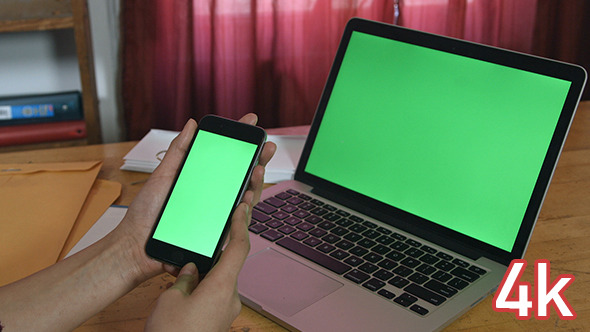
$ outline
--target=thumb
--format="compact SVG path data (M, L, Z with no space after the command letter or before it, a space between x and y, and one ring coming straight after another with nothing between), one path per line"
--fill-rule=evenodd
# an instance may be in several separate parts
M194 263L190 262L183 267L180 271L178 276L174 284L170 289L176 289L186 295L190 295L197 285L199 281L197 268Z

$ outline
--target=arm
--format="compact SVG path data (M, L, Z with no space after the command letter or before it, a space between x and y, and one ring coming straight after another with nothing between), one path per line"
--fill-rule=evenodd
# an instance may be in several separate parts
M7 330L48 331L72 330L144 281L165 271L175 273L173 268L151 259L143 252L145 243L196 128L196 123L190 119L181 133L172 143L162 163L154 172L130 206L126 216L116 229L97 243L73 256L31 276L9 285L0 288L0 322ZM264 167L271 157L276 147L272 143L266 145L261 156L260 166L254 171L248 192L243 197L250 207L258 201L262 187ZM255 124L258 119L253 115L246 115L240 121Z

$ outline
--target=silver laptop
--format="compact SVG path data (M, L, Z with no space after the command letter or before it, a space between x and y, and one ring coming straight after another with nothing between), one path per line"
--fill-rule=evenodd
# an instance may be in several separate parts
M366 20L353 19L347 24L295 174L295 179L268 188L254 210L251 231L251 251L239 278L238 290L245 304L289 329L308 331L426 331L442 329L497 289L511 260L523 257L587 77L581 67Z

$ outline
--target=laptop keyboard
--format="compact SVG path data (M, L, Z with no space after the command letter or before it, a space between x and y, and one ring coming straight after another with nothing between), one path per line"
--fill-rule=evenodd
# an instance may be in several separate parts
M377 225L303 193L290 189L258 203L252 213L252 221L249 227L250 231L330 270L357 284L422 316L429 313L428 305L420 305L419 298L435 307L440 305L486 273L487 271L468 262L428 246L408 237Z

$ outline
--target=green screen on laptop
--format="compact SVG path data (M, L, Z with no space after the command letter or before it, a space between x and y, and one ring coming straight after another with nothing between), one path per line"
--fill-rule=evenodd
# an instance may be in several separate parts
M512 249L571 83L567 81L354 31L352 35L305 169L308 173L507 251Z

